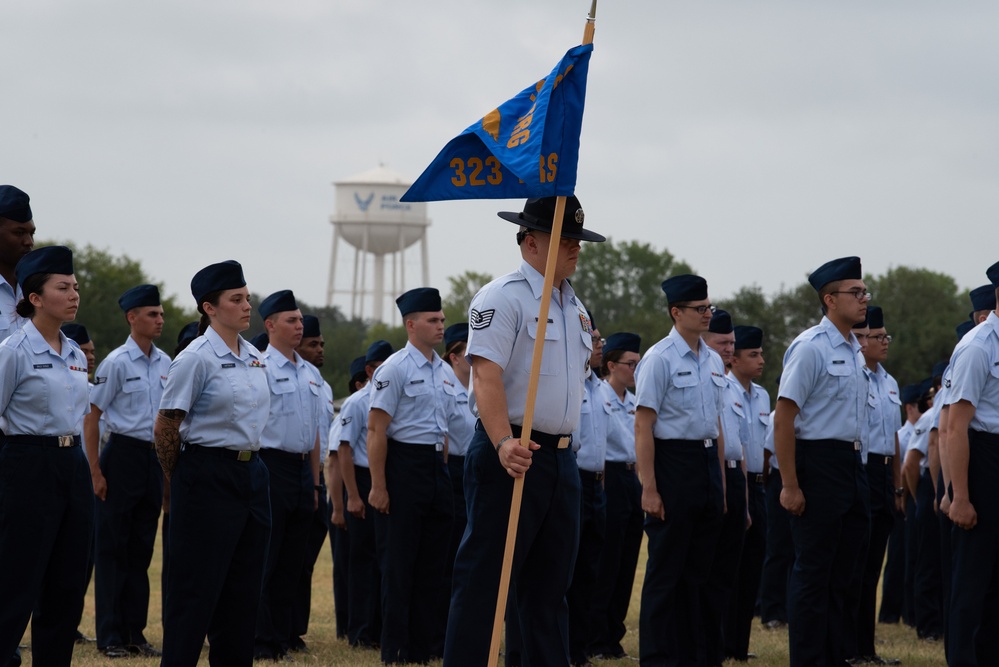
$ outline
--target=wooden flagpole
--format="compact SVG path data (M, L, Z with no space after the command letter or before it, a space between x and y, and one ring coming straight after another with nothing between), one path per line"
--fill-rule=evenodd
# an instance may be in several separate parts
M560 245L563 219L566 202L566 196L558 196L556 202L544 279L544 288L539 311L537 332L533 350L532 363L520 441L520 447L529 447L544 344L553 287L555 267ZM523 477L514 479L514 483L498 594L490 645L488 667L497 667L500 643L507 602L522 500L524 479L529 472ZM582 44L592 44L595 27L595 15L597 0L593 0L586 22Z

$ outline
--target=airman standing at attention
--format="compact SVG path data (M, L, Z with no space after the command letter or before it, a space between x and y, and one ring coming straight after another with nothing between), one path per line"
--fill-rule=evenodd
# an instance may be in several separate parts
M33 249L35 229L28 195L12 185L0 185L0 342L22 327L27 320L16 313L16 306L23 296L15 275L15 268L19 260Z
M828 262L809 275L809 282L816 289L825 315L819 324L798 335L786 352L774 422L776 452L782 475L781 503L791 514L791 528L796 557L789 584L788 601L790 660L792 667L825 664L840 665L847 657L845 598L856 556L854 549L869 531L866 474L861 461L862 420L866 419L867 390L859 344L851 328L865 319L870 295L863 281L859 257L847 257Z
M376 538L382 559L382 619L381 656L383 663L424 663L435 657L434 637L439 636L437 627L446 623L435 603L435 594L444 583L445 560L453 515L450 483L444 458L447 439L447 417L454 407L453 395L445 392L443 362L434 349L443 339L444 319L439 290L424 287L410 290L396 300L407 331L408 345L388 358L374 373L368 424L367 449L372 482L368 500L377 513L375 517Z
M696 275L676 275L662 282L673 326L669 334L647 351L637 370L636 454L643 487L642 505L647 515L648 557L641 604L639 640L641 665L702 664L697 652L705 631L702 615L696 612L704 595L724 510L724 439L720 425L727 382L723 361L700 337L707 332L714 309L709 300L706 280Z
M126 343L112 351L96 370L90 413L85 417L84 430L95 495L99 500L96 506L95 599L98 651L108 658L125 657L132 653L149 657L161 655L144 637L149 604L148 568L152 558L163 495L162 472L153 446L153 428L172 359L153 344L162 332L164 320L159 291L155 285L139 285L128 290L117 300L131 329ZM109 437L103 450L98 457L102 416Z

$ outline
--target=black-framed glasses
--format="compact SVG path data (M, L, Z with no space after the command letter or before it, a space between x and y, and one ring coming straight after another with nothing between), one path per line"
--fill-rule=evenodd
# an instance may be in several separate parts
M630 370L635 370L639 361L632 360L625 362L620 361L616 362L610 362L615 363L627 366Z
M890 344L894 338L890 335L886 334L879 334L877 335L872 335L868 336L869 340L873 340L879 343L886 343Z
M858 301L871 300L873 296L872 292L857 288L858 289L843 291L833 291L829 294L849 294L855 297Z
M677 305L673 307L688 309L692 309L696 311L699 315L703 315L707 312L710 311L712 314L716 312L717 308L712 305L688 306L690 305Z
M592 342L595 344L599 343L602 346L606 344L606 339L598 336L591 336Z

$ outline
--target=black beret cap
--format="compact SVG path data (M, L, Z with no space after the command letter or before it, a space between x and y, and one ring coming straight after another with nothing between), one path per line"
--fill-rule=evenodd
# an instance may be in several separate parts
M739 325L734 328L735 334L735 350L752 349L757 349L762 347L763 335L762 329L752 326Z
M32 212L29 205L30 199L28 195L16 187L11 185L0 185L0 217L15 221L21 223L27 222L32 220Z
M393 354L393 349L390 343L384 340L378 340L370 345L366 352L365 359L366 363L375 362L383 362Z
M321 335L320 325L318 317L311 315L303 315L303 338L309 338L320 337Z
M831 282L842 280L862 279L861 261L859 257L851 256L828 261L810 274L808 279L813 288L818 291Z
M436 312L442 310L442 303L440 293L436 288L428 287L420 287L407 291L396 299L397 305L403 317L411 313L418 312Z
M190 322L183 327L178 334L177 341L178 348L195 339L199 336L199 324L198 320L193 322Z
M943 375L949 365L949 360L943 360L938 362L933 366L932 373L932 378L941 377Z
M958 340L961 340L968 332L972 330L975 326L974 322L969 319L964 321L956 326L955 330Z
M351 361L349 369L351 379L362 373L365 373L366 357L364 356L359 356Z
M240 288L246 285L241 265L232 259L207 266L196 273L191 282L192 293L199 307L203 302L205 296L212 292Z
M460 322L451 325L445 329L444 336L444 341L445 347L450 346L453 342L458 341L468 342L468 331L469 327L467 322Z
M26 279L37 274L49 274L70 275L74 273L72 251L64 246L47 246L29 252L20 259L15 268L17 282L22 288Z
M991 284L987 284L976 288L970 291L969 297L971 302L973 311L991 310L995 310L997 305L995 293L996 287Z
M546 197L537 199L527 199L523 212L498 212L499 217L527 228L549 233L552 231L557 197ZM561 237L593 242L602 242L606 240L604 236L583 228L585 216L579 200L574 196L567 196L562 224Z
M118 304L121 309L126 312L133 308L156 306L161 306L160 295L157 286L149 284L135 286L124 292L118 300Z
M713 314L709 326L709 331L713 333L726 334L733 332L734 328L730 314L726 311L718 308Z
M999 288L999 262L997 262L991 266L987 270L987 276L991 283L994 288Z
M867 314L866 312L863 320L852 325L852 329L860 329L869 328L869 310Z
M290 290L280 290L266 297L261 303L258 309L261 318L265 319L271 315L277 313L297 310L298 308L293 292Z
M249 342L259 351L264 351L269 345L269 336L265 331L251 338Z
M931 377L923 380L919 385L919 399L928 399L934 386L933 377Z
M903 404L911 404L919 401L921 384L909 384L903 386L900 391L900 399Z
M707 282L699 276L690 274L680 274L664 280L661 287L667 298L669 304L680 302L706 300L707 296Z
M607 337L603 350L604 354L618 350L628 352L638 353L640 348L641 340L640 336L636 334L628 332L619 332Z
M92 342L88 332L84 325L76 323L66 323L60 327L62 332L70 339L74 341L79 345L88 344L86 343Z
M868 306L866 317L870 329L878 329L885 328L883 308L876 306Z

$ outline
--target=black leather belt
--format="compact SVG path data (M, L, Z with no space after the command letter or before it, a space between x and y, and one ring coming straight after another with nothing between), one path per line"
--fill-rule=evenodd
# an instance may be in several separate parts
M262 448L260 452L262 456L269 457L281 458L300 462L308 459L310 453L295 453L273 448Z
M75 435L49 436L27 435L5 435L5 444L22 444L42 446L46 447L63 448L80 446L81 442L80 435Z
M622 469L626 471L634 471L636 468L636 464L633 462L627 462L605 461L605 470L611 468Z
M741 467L742 460L725 460L725 467L729 469L736 469Z
M747 481L760 485L764 484L764 477L763 473L747 473Z
M678 446L690 448L709 448L717 444L714 439L691 440L671 439L664 439L654 438L654 444L658 446L660 445L669 446Z
M580 469L579 471L581 479L588 481L595 482L601 482L604 478L604 471L591 471Z
M872 462L881 464L886 466L891 465L893 457L891 456L886 456L872 453L868 453L868 462L871 463Z
M571 435L549 434L532 429L530 439L543 447L553 447L559 449L563 449L568 448L571 443L572 439ZM515 438L520 438L523 428L519 425L515 425L511 424L512 433Z
M248 462L258 458L258 452L253 450L235 450L222 447L208 447L199 445L192 443L184 443L182 451L200 454L206 454L217 457L242 462Z
M155 449L154 443L147 441L116 433L112 433L109 438L109 442L114 443L120 443L150 450Z
M796 443L809 447L828 449L852 451L860 452L862 447L860 441L844 441L829 439L818 439L814 440L796 439Z

